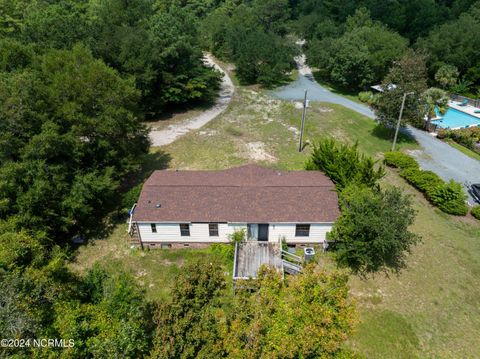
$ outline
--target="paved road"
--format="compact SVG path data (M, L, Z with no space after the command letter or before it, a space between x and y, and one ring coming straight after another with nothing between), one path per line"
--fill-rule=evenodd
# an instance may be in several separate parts
M413 151L411 153L418 161L423 169L430 170L436 173L445 180L453 179L463 184L466 192L466 183L480 183L480 162L466 155L454 148L423 131L410 127L404 130L409 133L421 145L421 150ZM310 100L335 103L342 105L364 115L373 119L375 118L373 111L366 106L357 103L331 92L316 82L313 77L310 69L306 66L304 57L300 57L296 59L299 70L299 78L294 82L286 86L280 88L272 92L272 96L287 100L303 100L305 88L308 92L308 97ZM469 196L469 202L473 204L473 199Z

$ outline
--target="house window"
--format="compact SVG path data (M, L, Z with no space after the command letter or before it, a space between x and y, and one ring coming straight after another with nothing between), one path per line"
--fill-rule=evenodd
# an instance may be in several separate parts
M296 225L295 236L298 237L308 237L309 235L310 228L310 224L298 224Z
M218 237L219 235L218 228L218 224L216 223L210 223L209 226L209 236L212 237Z
M190 236L190 229L189 224L180 224L180 230L181 236Z
M152 223L151 226L151 232L153 233L157 233L157 231L156 224Z

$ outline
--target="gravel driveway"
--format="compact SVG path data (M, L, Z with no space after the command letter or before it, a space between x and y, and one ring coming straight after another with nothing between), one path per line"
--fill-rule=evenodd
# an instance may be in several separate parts
M438 174L442 179L447 180L453 179L463 184L466 192L466 183L480 183L480 162L464 154L458 150L439 140L425 132L409 126L405 131L415 138L420 145L422 149L410 152L418 161L423 169L430 170ZM344 106L373 119L375 118L373 111L366 106L352 101L341 96L333 93L316 82L310 69L305 64L305 56L296 58L297 65L299 69L299 78L294 82L270 93L275 97L286 100L303 100L304 96L304 90L307 89L308 93L308 99L318 101L336 103ZM473 200L469 194L469 201L472 205Z

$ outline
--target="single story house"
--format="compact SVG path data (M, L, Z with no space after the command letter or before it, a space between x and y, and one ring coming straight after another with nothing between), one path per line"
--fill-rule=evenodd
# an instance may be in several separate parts
M132 209L129 224L129 232L135 241L143 247L181 247L185 246L202 247L212 243L228 243L231 234L238 230L245 230L248 240L278 242L284 238L288 244L307 245L322 243L339 215L338 200L334 185L330 179L320 171L284 171L252 165L247 165L226 170L212 171L184 171L162 170L153 172L144 185L137 203Z

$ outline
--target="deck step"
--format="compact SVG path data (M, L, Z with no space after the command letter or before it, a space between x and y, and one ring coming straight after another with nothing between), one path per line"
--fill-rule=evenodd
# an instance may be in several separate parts
M292 275L299 274L303 269L304 268L300 265L284 260L282 260L284 271L285 272L289 274L294 274Z

